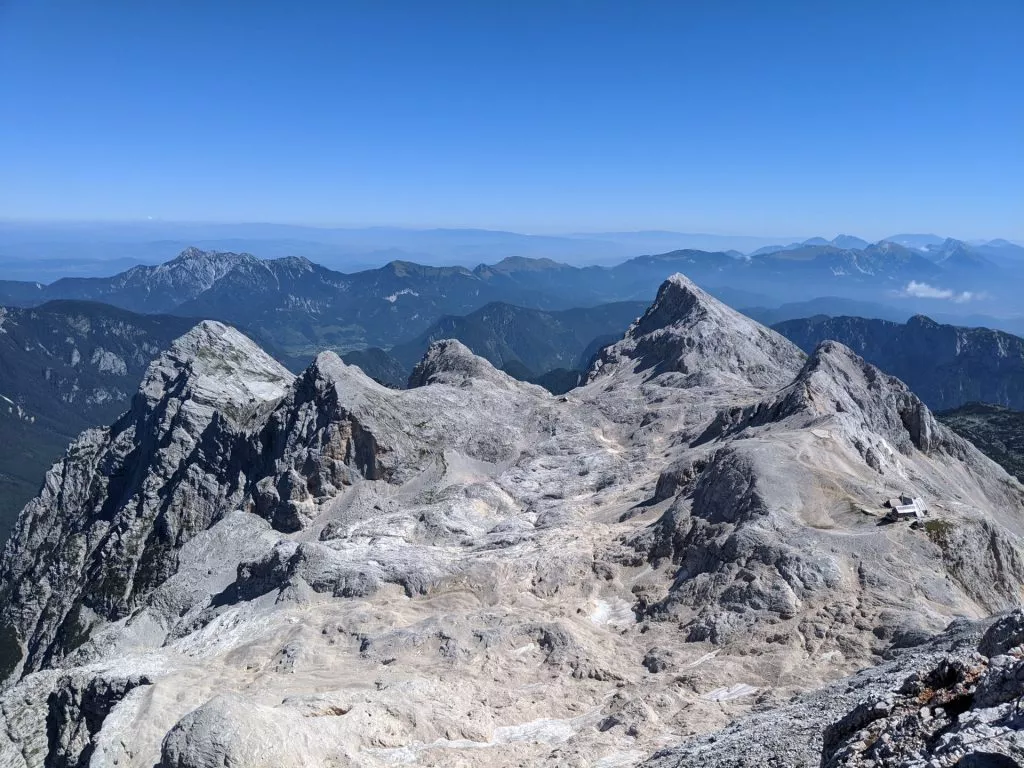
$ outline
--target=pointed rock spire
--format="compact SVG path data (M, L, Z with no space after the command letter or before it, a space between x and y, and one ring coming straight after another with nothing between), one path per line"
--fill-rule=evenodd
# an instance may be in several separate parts
M652 306L629 330L623 340L603 350L589 377L591 381L617 369L629 367L636 372L649 372L649 378L669 371L686 375L685 386L697 386L736 383L762 388L776 388L787 384L801 367L805 356L797 347L783 337L723 304L681 274L674 274L663 283Z

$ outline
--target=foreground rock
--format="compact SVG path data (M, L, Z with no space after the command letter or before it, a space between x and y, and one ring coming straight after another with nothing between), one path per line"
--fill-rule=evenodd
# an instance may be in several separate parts
M1024 614L1017 612L982 622L957 621L941 634L895 653L892 660L800 697L781 707L741 718L724 730L658 754L645 763L645 768L672 768L701 765L710 768L770 766L793 768L878 768L882 766L1013 768L1024 758L1024 719L1019 708L1024 696Z
M958 616L978 617L1017 606L1024 576L1020 550L1024 493L1019 483L939 423L908 389L837 344L824 345L808 358L786 340L727 309L678 275L621 341L604 352L585 385L559 397L510 378L454 340L432 344L403 391L384 388L328 352L293 378L232 329L203 323L153 365L131 411L109 430L87 433L51 473L47 488L26 509L3 560L5 692L0 697L0 765L76 764L192 768L229 765L630 765L735 720L745 713L782 707L797 694L926 642ZM882 524L882 501L903 491L927 498L931 513L922 525ZM779 766L799 744L811 744L856 701L827 722L791 720L794 737L770 742Z

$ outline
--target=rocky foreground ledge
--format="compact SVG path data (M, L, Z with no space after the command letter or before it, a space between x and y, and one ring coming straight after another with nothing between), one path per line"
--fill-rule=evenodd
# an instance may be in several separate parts
M645 768L676 768L703 766L722 768L817 766L824 768L880 768L885 765L912 768L1012 768L1024 762L1024 615L1018 611L980 622L956 621L942 634L893 653L893 659L794 699L787 704L747 715L722 730L659 753L643 764Z

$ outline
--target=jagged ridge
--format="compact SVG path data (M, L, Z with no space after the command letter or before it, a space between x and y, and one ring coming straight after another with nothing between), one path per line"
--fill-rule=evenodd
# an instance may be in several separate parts
M1024 490L1003 471L932 423L907 390L836 345L810 358L678 278L664 285L654 308L605 357L589 383L560 398L511 379L455 342L439 342L422 359L412 390L387 390L328 352L297 378L247 371L255 352L232 364L233 338L223 326L203 326L227 346L207 360L200 344L183 343L137 398L143 427L96 434L66 460L49 496L27 515L3 568L12 568L14 642L29 636L23 679L13 675L0 699L0 753L81 757L85 732L61 725L51 746L38 722L73 722L87 697L104 716L91 760L173 765L247 764L255 750L283 764L368 764L400 755L435 764L624 764L696 729L711 729L755 699L767 707L934 631L959 614L979 614L1016 604L1024 576L1019 546ZM938 526L880 525L880 501L904 489L926 497ZM137 490L123 469L131 456L174 467L125 515L120 501ZM132 578L87 567L93 542L104 545ZM57 574L84 586L37 600L34 586ZM128 517L150 536L103 536ZM59 494L96 483L61 506ZM34 535L65 548L33 549Z

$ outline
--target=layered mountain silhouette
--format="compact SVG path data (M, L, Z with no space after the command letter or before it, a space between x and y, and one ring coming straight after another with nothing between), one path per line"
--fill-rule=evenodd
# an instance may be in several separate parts
M974 246L950 239L926 250L886 241L874 244L843 236L820 243L810 241L779 250L747 256L738 253L687 250L637 257L611 267L574 267L546 259L512 258L475 268L426 266L399 260L380 268L345 274L297 257L262 260L244 253L208 252L191 247L166 264L136 267L107 278L65 278L49 284L0 282L0 305L31 306L56 298L101 301L136 312L164 312L219 320L245 327L302 364L320 349L331 348L341 353L373 347L388 348L426 332L444 316L469 314L494 301L548 311L625 301L650 301L661 282L674 271L683 271L704 288L734 306L755 307L827 296L907 308L906 314L920 309L921 295L969 298L993 312L1015 306L1007 285L1024 274L1024 258L1015 257L1016 246Z

